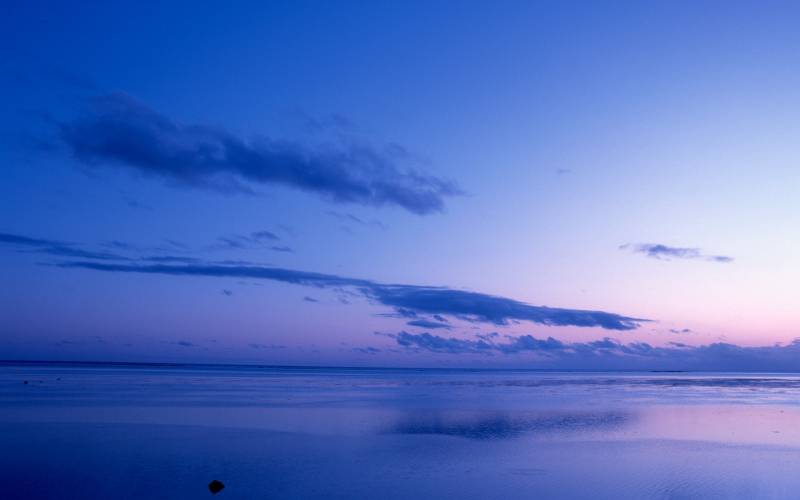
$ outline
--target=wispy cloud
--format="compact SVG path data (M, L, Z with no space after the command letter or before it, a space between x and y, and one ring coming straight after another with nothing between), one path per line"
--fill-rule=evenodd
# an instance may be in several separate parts
M116 240L108 241L93 247L86 245L0 232L0 248L22 253L41 254L64 258L77 258L93 260L166 264L195 264L236 265L257 265L253 261L247 260L222 259L206 260L193 256L203 251L228 250L267 250L285 253L295 253L291 247L284 245L270 245L263 241L273 241L273 237L264 236L262 231L247 235L238 235L218 238L215 244L206 246L199 250L192 250L188 246L169 240L162 246L143 246ZM179 255L174 255L167 252L175 252Z
M282 239L273 232L262 230L246 234L237 234L226 236L221 236L217 238L216 243L212 248L229 249L253 249L270 248L270 245Z
M111 252L85 250L74 244L52 240L33 238L5 233L0 233L0 245L9 247L24 251L51 255L60 257L73 258L80 258L100 260L128 260L127 257Z
M733 261L733 257L721 255L711 255L703 253L699 248L681 247L674 247L661 244L643 243L639 244L626 244L619 247L620 249L643 254L651 258L667 260L674 259L691 259L722 263L729 263Z
M271 246L270 249L274 251L285 253L294 253L294 250L290 247L283 245L278 245L276 246Z
M648 320L606 312L530 305L513 299L486 294L443 287L379 283L369 280L258 265L248 261L208 261L193 257L177 255L163 255L127 256L114 253L85 250L73 245L57 241L0 233L0 244L13 248L68 258L92 259L84 261L60 262L58 266L104 271L185 276L200 276L246 278L277 281L315 287L335 289L339 294L359 295L369 300L392 308L394 312L383 315L409 319L409 326L449 329L446 316L467 321L506 325L512 322L525 321L552 326L598 327L613 330L631 330ZM237 248L265 239L271 241L273 237L253 233L245 236L226 237L221 240ZM117 241L109 244L133 254L144 250L136 246ZM292 251L288 247L280 251Z
M357 352L357 353L374 355L380 353L381 349L369 346L367 347L355 347L351 349L353 352Z
M328 211L326 214L342 222L367 227L372 227L380 229L386 229L386 226L381 222L374 219L366 220L354 215L350 213L344 213L333 211Z
M251 233L250 237L258 241L268 240L271 241L276 241L280 239L276 234L270 231L262 230Z
M443 287L377 283L369 280L281 268L249 265L188 264L184 265L153 264L147 265L137 264L75 261L58 263L59 267L87 269L110 272L154 274L178 276L198 276L259 279L323 288L350 289L377 303L394 308L397 313L413 314L444 315L470 321L506 325L513 321L526 321L551 326L598 327L613 330L631 330L648 320L625 316L609 312L537 306L504 297Z
M179 123L155 111L126 94L117 93L95 99L93 108L80 118L60 125L60 136L77 160L89 165L122 166L180 185L238 192L252 192L254 186L280 185L314 193L334 202L373 206L394 205L419 215L443 211L446 198L460 194L460 190L454 183L407 168L401 168L392 148L381 150L351 143L315 149L296 143L262 137L246 141L221 128L203 125Z
M257 349L286 349L286 345L268 344L255 343L252 343L248 344L250 348Z
M445 322L433 321L425 319L417 319L406 322L407 325L421 328L438 329L449 329L453 327Z
M160 256L150 256L140 257L140 260L151 262L162 263L181 263L186 264L199 262L199 259L194 257L181 256L165 255Z

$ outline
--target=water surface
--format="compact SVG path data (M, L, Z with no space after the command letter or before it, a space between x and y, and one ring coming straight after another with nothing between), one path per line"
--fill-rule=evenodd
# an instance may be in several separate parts
M566 373L522 371L334 369L186 365L31 364L0 364L0 481L3 498L210 498L206 485L214 478L226 483L218 498L475 498L631 498L797 498L800 485L800 376L780 374L695 373Z

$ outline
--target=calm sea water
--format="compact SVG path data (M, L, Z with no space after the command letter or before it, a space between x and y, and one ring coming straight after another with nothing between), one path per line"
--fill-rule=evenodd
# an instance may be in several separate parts
M568 498L583 499L799 498L800 490L800 376L775 374L697 373L565 373L518 371L400 370L196 366L22 364L0 364L0 498L114 499L119 498L212 498L206 486L214 478L226 485L215 498L336 499L456 498L461 499Z

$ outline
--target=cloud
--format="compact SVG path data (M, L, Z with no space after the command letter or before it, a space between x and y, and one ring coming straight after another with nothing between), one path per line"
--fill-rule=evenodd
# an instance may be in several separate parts
M470 338L445 337L426 333L414 334L402 331L395 334L383 334L396 342L400 347L414 351L425 351L442 354L514 355L525 354L534 355L537 367L632 369L654 370L659 369L702 370L795 371L800 360L800 338L786 345L758 346L742 346L721 342L696 346L671 341L665 346L654 346L645 342L622 343L614 339L608 338L586 342L564 342L551 337L541 339L528 335L514 336L480 335Z
M138 264L74 261L58 263L59 267L87 269L110 272L156 274L179 276L196 276L261 279L322 288L351 289L372 301L395 309L396 313L412 318L417 314L445 315L470 321L506 325L514 321L526 321L551 326L598 327L613 330L635 330L641 323L649 320L625 316L609 312L545 307L532 305L504 297L440 287L376 283L372 281L326 274L271 267L247 265L192 264L180 265L156 264L146 265Z
M320 302L318 300L308 296L306 296L302 299L306 302L316 303Z
M245 237L238 236L234 237L218 237L217 240L222 247L234 249L243 249L248 247L249 240L244 239Z
M125 257L111 252L85 250L75 246L74 244L52 240L40 239L4 233L0 233L0 245L14 247L22 251L46 254L60 257L93 259L98 260L129 260Z
M152 207L137 200L127 195L122 195L122 199L129 208L138 209L149 210L153 210Z
M57 346L61 347L69 345L82 346L93 344L105 344L106 340L102 336L94 335L87 336L81 336L65 338L55 343Z
M498 325L506 325L515 320L532 322L552 326L566 326L599 327L616 330L629 330L637 328L639 323L648 320L621 316L617 314L600 311L592 311L535 306L507 298L480 293L439 287L400 285L379 285L368 290L368 295L380 303L402 310L408 310L420 313L448 315L471 321L492 323Z
M254 349L286 349L286 345L268 344L254 343L250 343L249 346L250 347Z
M182 256L175 256L168 255L164 256L149 256L141 257L140 260L151 262L164 263L181 263L186 264L199 262L198 258Z
M251 233L251 237L257 241L266 240L276 241L280 239L275 233L265 230L261 230L263 231L258 231Z
M177 344L178 345L182 347L193 347L196 345L191 342L187 341L178 341Z
M405 324L412 326L423 328L438 329L442 328L447 329L453 328L448 323L444 322L440 322L423 319L418 319L409 321Z
M326 214L337 219L342 222L355 224L360 226L371 227L382 229L386 229L386 226L381 222L374 219L370 220L366 220L349 213L344 213L333 211L327 211Z
M675 334L687 334L692 333L692 330L688 328L685 328L681 329L670 329L669 332Z
M667 260L674 259L691 259L722 263L729 263L734 261L733 257L718 255L707 255L701 252L700 248L692 248L672 247L661 244L653 244L646 243L642 244L628 244L622 245L618 248L625 250L629 250L635 253L641 253L651 258Z
M273 246L269 248L274 251L288 253L294 253L293 249L287 246Z
M623 345L609 339L586 343L566 344L554 338L537 339L530 335L502 337L497 333L476 335L475 340L452 337L444 337L427 333L413 334L403 331L396 334L385 335L394 339L401 347L420 349L433 352L453 354L473 353L488 354L494 353L511 354L523 352L536 352L549 354L570 352L572 350L584 352L588 349L605 349L618 348ZM498 338L505 338L506 342L497 342Z
M354 347L351 351L363 354L368 354L372 355L377 354L381 352L381 349L380 349L373 347Z
M36 238L6 233L0 233L0 246L15 249L21 252L36 253L68 258L78 258L109 261L135 261L168 264L173 263L190 264L203 262L200 258L183 255L148 255L149 252L168 252L173 251L190 252L187 246L168 240L168 246L146 247L115 240L103 243L93 250L87 249L82 245L53 240ZM221 237L217 239L218 244L207 247L206 250L232 249L266 249L279 252L294 253L293 249L287 246L279 245L264 246L261 241L274 239L264 236L261 231L247 235L236 235L229 237ZM251 263L247 261L219 260L214 263L222 264ZM104 248L112 249L116 252L104 250Z
M413 334L403 331L396 334L387 334L392 338L402 347L420 349L438 353L458 354L467 353L488 353L494 349L493 344L488 341L483 339L475 340L465 340L452 337L448 338L430 334L430 333Z
M248 234L237 234L229 236L217 237L217 245L212 247L215 249L254 249L265 248L265 243L279 241L280 237L269 231L258 231ZM273 245L272 249L284 247L274 247Z
M95 99L91 110L74 121L60 124L60 137L77 160L88 165L121 166L180 185L234 192L253 192L253 186L280 185L316 194L332 202L376 206L391 205L401 207L415 214L424 215L443 211L446 198L462 193L454 183L398 166L398 156L389 149L381 151L365 146L349 144L313 149L298 143L274 140L264 137L246 141L219 127L179 123L153 110L126 94L118 93Z
M231 290L227 289L223 289L221 293L227 296L232 296L233 294L233 292Z

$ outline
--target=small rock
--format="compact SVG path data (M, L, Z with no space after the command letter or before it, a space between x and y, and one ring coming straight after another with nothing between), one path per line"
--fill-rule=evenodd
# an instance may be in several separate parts
M208 486L209 490L212 494L216 494L222 490L223 488L224 490L224 484L220 481L216 480L212 480L209 484Z

